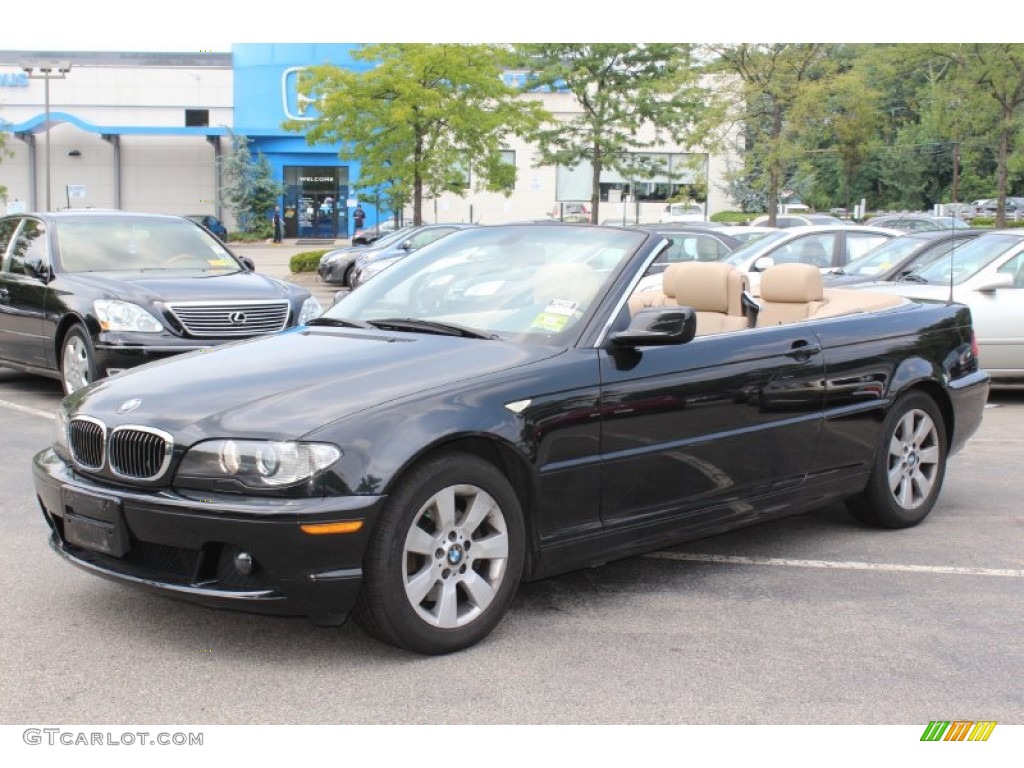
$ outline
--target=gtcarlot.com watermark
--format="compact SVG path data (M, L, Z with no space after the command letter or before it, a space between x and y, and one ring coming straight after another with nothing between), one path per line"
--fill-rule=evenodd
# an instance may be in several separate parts
M129 731L118 732L110 731L91 731L54 728L28 728L23 731L22 736L24 743L29 745L66 746L203 746L203 732L163 732Z

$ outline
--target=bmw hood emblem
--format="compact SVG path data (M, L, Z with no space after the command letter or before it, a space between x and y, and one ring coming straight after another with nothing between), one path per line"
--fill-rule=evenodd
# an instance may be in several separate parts
M140 407L142 403L142 399L138 398L134 398L123 402L118 408L116 413L121 414L128 413L134 411Z

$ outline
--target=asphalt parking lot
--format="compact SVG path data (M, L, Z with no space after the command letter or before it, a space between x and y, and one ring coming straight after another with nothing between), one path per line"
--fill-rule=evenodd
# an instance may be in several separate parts
M0 723L121 723L576 724L922 724L939 718L1024 723L1020 678L1024 654L1019 632L1024 573L1019 467L1024 438L1024 391L994 393L982 429L963 452L951 460L941 501L923 525L899 533L865 529L837 507L523 586L506 621L483 644L453 656L423 659L375 643L351 623L339 629L317 628L305 621L216 611L179 603L94 578L61 561L47 546L48 532L33 495L30 456L49 443L59 384L0 368L0 533L3 537L4 652L0 666Z

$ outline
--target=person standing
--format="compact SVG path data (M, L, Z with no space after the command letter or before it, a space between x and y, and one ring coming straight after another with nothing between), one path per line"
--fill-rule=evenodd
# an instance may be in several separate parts
M279 244L283 242L283 223L279 205L275 205L272 219L273 225L273 241L275 244Z
M358 203L353 212L354 230L353 235L363 228L365 220L365 213Z

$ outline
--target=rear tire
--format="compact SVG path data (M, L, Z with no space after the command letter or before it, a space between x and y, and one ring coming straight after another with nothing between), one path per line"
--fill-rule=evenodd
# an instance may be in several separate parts
M864 491L847 501L847 506L853 516L871 526L894 529L914 526L926 517L936 502L944 479L947 455L947 440L944 420L934 400L924 392L914 391L898 399L891 408L883 424L882 434L868 483Z
M399 481L384 508L368 544L364 565L363 586L352 615L368 634L388 644L419 653L432 655L454 652L478 643L496 627L509 608L523 570L525 537L521 508L512 486L495 466L471 454L446 453L424 462Z

